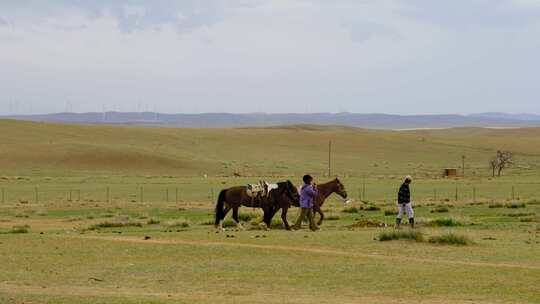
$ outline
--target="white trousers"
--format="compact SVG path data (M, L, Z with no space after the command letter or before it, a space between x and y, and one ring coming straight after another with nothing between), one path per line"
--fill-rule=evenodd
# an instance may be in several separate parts
M398 213L397 218L400 219L402 218L404 213L407 213L407 215L409 219L414 218L414 211L412 207L412 203L407 203L409 204L398 204Z

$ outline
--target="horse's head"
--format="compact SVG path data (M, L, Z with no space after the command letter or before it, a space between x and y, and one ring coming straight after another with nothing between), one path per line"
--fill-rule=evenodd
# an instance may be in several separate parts
M339 179L340 178L336 178L335 181L335 189L334 189L336 193L342 197L343 199L347 199L348 195L344 185L343 185Z
M300 198L299 195L298 190L290 180L288 180L284 183L285 189L285 193L286 195L292 202L299 203Z

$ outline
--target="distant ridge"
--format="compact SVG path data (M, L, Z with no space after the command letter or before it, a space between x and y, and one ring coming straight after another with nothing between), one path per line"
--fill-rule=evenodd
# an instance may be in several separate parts
M159 127L200 128L231 128L254 127L269 127L285 125L298 125L302 124L315 125L328 125L375 129L409 129L432 128L477 127L498 128L511 128L540 127L540 115L529 114L484 113L469 115L405 115L340 113L324 113L302 114L295 113L281 114L252 113L248 114L214 113L192 114L169 114L149 112L107 112L103 113L91 112L89 113L59 113L39 115L26 115L0 116L0 119L7 119L74 124L105 124L134 125Z

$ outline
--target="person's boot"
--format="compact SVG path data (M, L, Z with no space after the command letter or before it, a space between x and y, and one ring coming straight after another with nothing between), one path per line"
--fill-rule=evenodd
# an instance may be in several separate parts
M411 228L414 228L415 227L415 223L414 218L410 218L409 220L409 224Z
M397 218L396 221L395 229L396 227L396 229L400 229L401 223L401 218Z

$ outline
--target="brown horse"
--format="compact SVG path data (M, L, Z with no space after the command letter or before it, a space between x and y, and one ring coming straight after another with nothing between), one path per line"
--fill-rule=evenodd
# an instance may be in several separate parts
M263 222L270 228L272 216L276 213L272 213L272 206L293 202L299 202L299 196L296 188L291 181L277 183L278 188L270 191L267 197L261 198L253 198L249 196L246 190L246 186L238 186L225 189L220 192L216 206L216 212L215 223L216 227L222 229L222 224L224 219L228 212L232 209L233 213L232 217L236 223L238 228L242 228L242 227L238 218L238 211L240 206L244 206L263 209L264 215Z
M329 182L322 184L317 185L318 194L315 200L314 205L314 212L320 214L320 218L318 222L318 226L322 224L324 218L324 214L321 208L325 201L331 194L335 193L339 195L344 199L347 199L348 194L344 186L338 178L336 178ZM299 207L299 203L293 202L293 206ZM284 208L281 205L276 211L280 208ZM286 219L283 220L286 222Z

